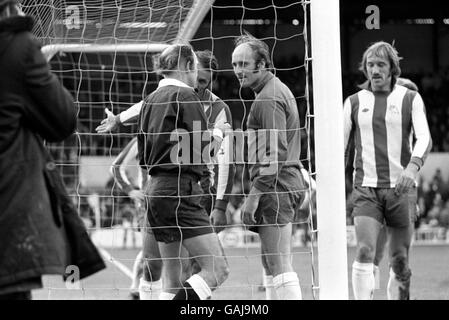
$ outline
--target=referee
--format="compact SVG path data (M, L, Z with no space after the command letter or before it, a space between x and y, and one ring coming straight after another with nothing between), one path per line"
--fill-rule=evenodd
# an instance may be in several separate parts
M163 51L159 59L160 72L164 78L160 81L157 89L145 99L139 119L138 143L140 164L152 178L145 191L149 204L148 219L157 241L163 261L164 283L164 299L187 300L202 300L210 298L211 292L224 282L228 275L228 265L217 236L212 228L208 215L200 203L202 191L199 181L207 168L201 159L202 151L206 149L210 139L202 139L207 130L207 118L200 100L194 89L197 79L197 58L190 45L172 45ZM182 273L190 256L195 258L201 268L200 272L190 277ZM220 136L219 140L223 138L221 130L217 129L213 131Z

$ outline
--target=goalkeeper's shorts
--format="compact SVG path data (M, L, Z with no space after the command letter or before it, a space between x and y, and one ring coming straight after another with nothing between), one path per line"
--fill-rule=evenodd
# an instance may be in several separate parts
M294 167L283 168L278 177L274 189L262 195L259 201L258 207L255 213L256 226L248 228L252 231L258 232L257 231L258 226L263 225L281 226L289 223L293 223L295 219L295 213L304 199L306 188L304 180L298 168Z
M146 192L149 206L147 217L153 233L157 241L168 243L182 240L214 232L207 213L200 203L203 192L196 178L190 175L183 175L158 174L153 175Z

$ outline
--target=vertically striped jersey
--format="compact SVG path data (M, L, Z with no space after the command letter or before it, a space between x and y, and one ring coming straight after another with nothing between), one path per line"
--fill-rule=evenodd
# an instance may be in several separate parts
M367 89L362 90L346 99L344 106L344 136L345 148L346 152L352 139L355 146L354 169L354 185L358 186L384 188L394 188L398 178L405 167L411 162L421 168L430 150L432 143L423 101L419 93L396 84L390 93L375 93Z

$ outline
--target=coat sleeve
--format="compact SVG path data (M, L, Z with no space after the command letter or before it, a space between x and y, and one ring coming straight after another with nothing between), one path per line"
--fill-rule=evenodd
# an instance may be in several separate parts
M76 125L77 111L72 97L68 91L62 85L55 75L51 73L49 66L40 50L40 44L31 34L25 33L22 36L26 37L23 42L28 44L26 51L26 58L24 64L24 85L32 101L26 104L25 109L26 117L29 124L32 128L46 140L53 142L62 141L74 132Z

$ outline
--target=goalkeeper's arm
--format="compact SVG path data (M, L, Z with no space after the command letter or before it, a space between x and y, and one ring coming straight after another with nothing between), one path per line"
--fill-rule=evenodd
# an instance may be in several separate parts
M143 103L143 99L129 108L115 116L110 110L106 108L105 110L107 117L101 121L100 125L96 129L97 132L102 133L107 133L113 131L117 129L119 125L130 125L136 123L141 110Z

